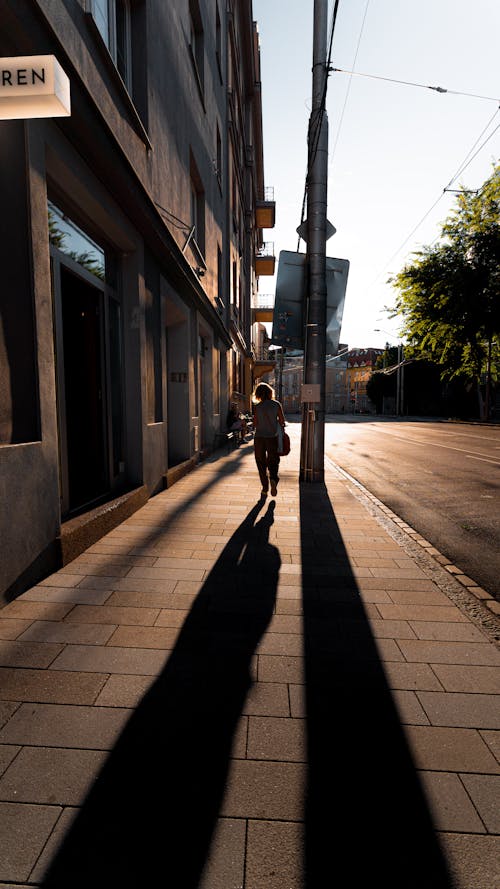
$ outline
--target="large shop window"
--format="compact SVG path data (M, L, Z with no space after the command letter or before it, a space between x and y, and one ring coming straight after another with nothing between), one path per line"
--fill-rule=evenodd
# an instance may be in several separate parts
M60 454L61 507L63 515L71 514L107 497L122 485L125 468L123 445L123 362L121 306L116 287L116 263L113 257L73 220L66 215L53 203L48 205L55 329L57 394Z

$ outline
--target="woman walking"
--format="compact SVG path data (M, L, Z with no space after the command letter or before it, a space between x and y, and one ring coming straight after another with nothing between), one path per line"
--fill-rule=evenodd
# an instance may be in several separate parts
M271 494L274 498L277 494L279 458L278 451L278 424L285 427L285 420L281 404L275 400L273 388L265 383L260 383L256 388L252 399L254 404L253 415L254 431L254 443L255 457L262 486L262 495L266 496L270 486Z

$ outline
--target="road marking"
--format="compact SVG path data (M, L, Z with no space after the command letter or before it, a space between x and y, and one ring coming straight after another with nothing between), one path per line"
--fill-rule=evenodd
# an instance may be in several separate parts
M490 456L491 455L478 454L477 456L469 454L467 450L449 445L427 441L420 441L420 440L402 436L395 433L392 433L385 429L380 429L379 431L392 437L407 442L412 442L427 447L440 447L446 449L450 449L464 454L472 458L479 459L484 458L485 462L492 462ZM500 465L497 461L494 465Z
M466 454L467 458L479 460L482 462L486 462L489 463L493 465L500 466L500 462L498 461L487 459L469 454Z

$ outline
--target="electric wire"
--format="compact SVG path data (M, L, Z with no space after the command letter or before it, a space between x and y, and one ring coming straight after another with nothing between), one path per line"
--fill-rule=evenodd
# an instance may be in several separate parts
M378 273L370 286L371 287L375 284L386 269L399 254L423 223L429 216L451 186L470 164L496 132L500 127L500 123L496 127L484 141L473 155L470 156L477 144L491 124L498 113L500 108L497 108L495 112L459 167L457 172L440 194L429 209L424 215L399 247Z
M439 86L434 86L421 83L408 81L377 75L354 71L350 71L339 68L330 68L331 72L342 73L352 76L356 76L409 86L431 90L443 94L448 94L490 101L500 102L500 97L495 97L487 96L449 89Z
M168 220L174 227L184 231L190 231L191 227L191 224L186 223L181 219L161 205L161 204L154 200L154 202L157 208L168 217Z
M349 80L348 87L345 96L334 145L332 150L330 164L332 163L335 155L342 127L347 104L349 98L352 82L352 75ZM366 0L366 4L358 40L352 66L355 69L358 54L363 33L368 11L370 0Z

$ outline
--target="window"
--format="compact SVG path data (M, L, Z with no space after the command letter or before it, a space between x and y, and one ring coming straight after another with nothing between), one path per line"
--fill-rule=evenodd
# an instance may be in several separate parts
M218 3L216 3L216 58L219 70L219 74L222 81L222 31L221 22Z
M205 251L205 193L202 181L192 154L190 156L190 210L191 224L194 228L193 239L197 248L203 259Z
M222 184L222 143L220 131L218 123L216 125L216 175L220 188Z
M189 37L189 43L192 61L200 90L203 95L204 87L204 35L201 15L198 0L189 0L189 26L190 30Z
M129 0L87 0L88 6L87 10L92 16L99 32L126 86L130 91L131 85L131 28Z

